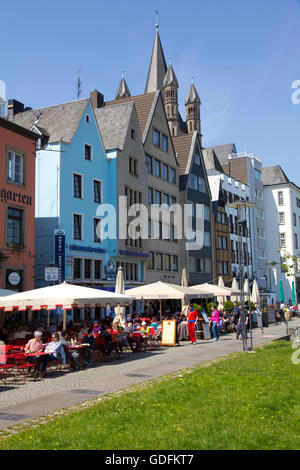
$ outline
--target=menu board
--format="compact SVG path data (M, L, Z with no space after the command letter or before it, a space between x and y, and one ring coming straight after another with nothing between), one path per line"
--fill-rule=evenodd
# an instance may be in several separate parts
M210 340L211 338L211 333L210 328L208 324L204 323L203 326L204 339L206 340Z
M164 320L162 323L162 340L161 344L164 345L170 345L175 346L176 344L176 320Z

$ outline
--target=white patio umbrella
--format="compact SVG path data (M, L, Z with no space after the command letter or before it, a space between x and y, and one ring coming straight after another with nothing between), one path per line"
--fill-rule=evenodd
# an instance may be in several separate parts
M25 311L26 309L37 310L43 309L54 310L58 307L63 308L63 328L66 328L66 311L73 307L82 308L88 307L92 308L99 307L106 307L108 304L114 307L118 305L128 305L133 301L132 297L101 290L70 284L63 282L62 284L32 290L11 295L0 299L0 310L9 311L16 309Z
M159 280L158 282L137 287L126 291L126 294L136 299L153 300L159 300L160 304L160 314L162 318L162 300L166 300L177 299L181 300L186 304L190 301L188 299L205 297L209 299L210 295L204 292L203 293L195 291L192 287L185 287L174 284L165 283Z
M220 306L224 306L225 299L224 296L217 296L217 301L219 305ZM222 276L219 276L218 283L218 287L224 288L224 282Z
M254 303L260 304L260 296L257 282L255 279L253 282L252 291L251 295L250 300Z
M244 282L244 301L246 302L250 300L249 297L249 282L247 278L246 278Z
M202 293L207 293L211 298L214 297L220 296L231 297L235 294L238 294L239 292L238 288L235 290L231 288L224 287L220 287L212 284L206 283L198 285L192 286L190 288Z
M239 293L239 289L238 287L236 278L234 277L232 281L232 288L231 286L232 292L237 292L237 293L235 296L234 293L231 297L231 299L233 302L236 301L238 302L239 298L238 297Z
M115 313L116 315L114 319L113 323L117 329L122 330L125 328L125 322L124 318L125 312L125 307L117 306L115 308ZM125 293L124 278L123 269L120 265L117 272L116 282L115 293L124 295Z

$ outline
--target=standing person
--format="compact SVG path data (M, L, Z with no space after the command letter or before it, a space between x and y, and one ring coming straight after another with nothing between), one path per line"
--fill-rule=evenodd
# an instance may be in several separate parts
M213 339L215 341L219 341L219 323L220 321L219 316L219 312L215 306L213 306L212 311L211 317L210 319L210 323L212 327Z
M194 307L190 305L187 311L188 329L190 341L191 344L196 344L196 339L195 330L196 322L198 319L198 314Z
M236 331L237 331L237 329L239 321L241 315L241 311L238 305L237 301L234 301L234 305L232 311L232 324L233 324Z
M239 316L239 318L237 326L236 339L239 339L239 336L241 336L241 340L245 338L247 339L247 332L249 321L249 314L247 310L245 310L245 333L244 335L242 320L242 315Z
M89 328L86 335L84 337L83 342L90 344L85 348L84 353L84 360L85 358L84 366L87 367L91 364L91 362L94 350L95 350L95 339L93 333L93 329L91 328Z
M255 312L257 315L257 324L261 331L261 334L264 334L263 323L263 314L261 309L259 305L257 304L255 304Z

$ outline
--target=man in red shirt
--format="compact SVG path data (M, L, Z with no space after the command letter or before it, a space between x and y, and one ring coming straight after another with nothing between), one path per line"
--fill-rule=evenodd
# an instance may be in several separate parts
M195 329L196 322L198 318L198 314L196 310L195 310L193 306L190 306L187 312L188 328L190 340L191 344L196 344L196 340Z

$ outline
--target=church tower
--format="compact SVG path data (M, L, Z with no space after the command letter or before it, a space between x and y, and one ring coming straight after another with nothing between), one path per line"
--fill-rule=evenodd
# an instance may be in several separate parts
M186 121L188 133L191 134L198 130L200 136L200 140L202 139L200 119L200 108L201 102L199 96L193 83L192 83L190 87L185 101L186 113Z
M165 76L163 83L163 93L164 105L166 114L168 121L171 136L179 136L179 125L178 102L178 91L179 85L170 60L169 67Z
M115 100L116 100L129 97L131 96L131 94L127 85L126 81L124 77L124 71L122 71L122 77L118 88L115 96Z
M163 50L158 30L159 25L158 22L158 12L156 12L156 31L154 43L150 62L147 79L145 90L145 93L149 93L159 91L157 90L162 90L163 82L165 76L167 71L167 68Z

